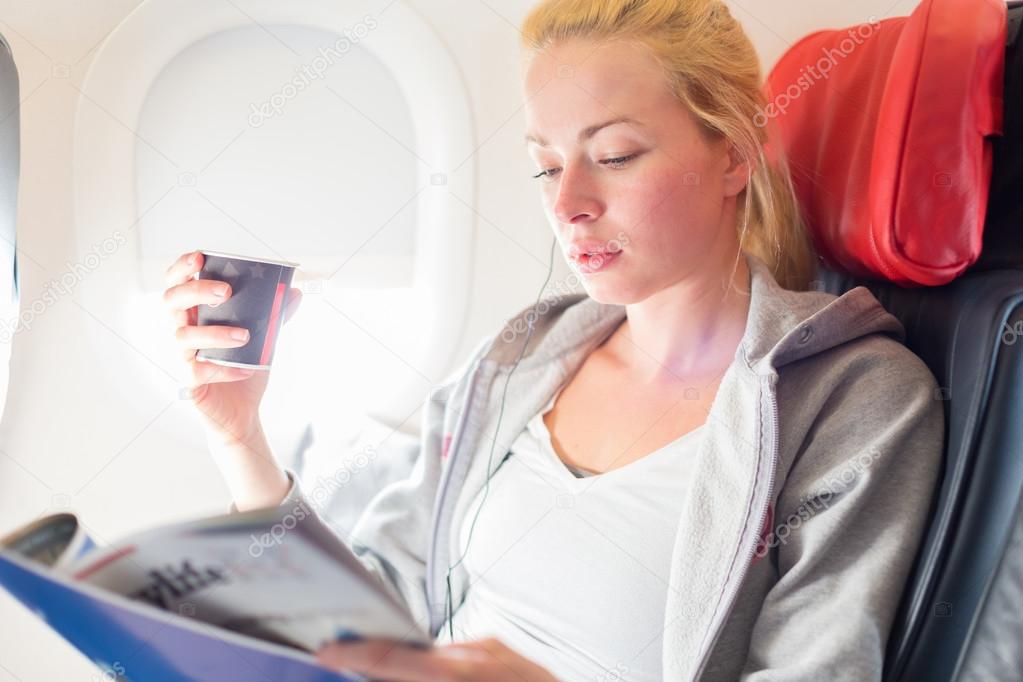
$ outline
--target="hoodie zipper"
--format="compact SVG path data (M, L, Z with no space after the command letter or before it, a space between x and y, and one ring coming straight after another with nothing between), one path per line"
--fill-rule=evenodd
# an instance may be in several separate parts
M477 375L482 364L483 356L475 362L469 377L469 384L464 402L449 445L447 466L440 482L430 536L430 545L428 553L426 576L427 580L426 588L428 605L428 611L430 615L430 633L432 638L434 625L433 620L434 605L437 564L438 538L440 531L440 518L443 513L451 480L456 463L458 448L468 417L468 413L477 384ZM443 620L436 625L443 626Z
M730 611L751 563L759 540L759 533L756 542L752 543L740 570L725 596L724 615L717 620L710 635L710 640L701 658L700 664L695 672L693 679L698 680L707 665L710 654ZM778 446L778 431L779 425L776 393L770 389L770 377L764 377L763 381L767 383L770 397L771 422L773 427L768 466L767 488L765 497L766 503L762 508L756 527L758 531L762 528L766 520L773 492Z

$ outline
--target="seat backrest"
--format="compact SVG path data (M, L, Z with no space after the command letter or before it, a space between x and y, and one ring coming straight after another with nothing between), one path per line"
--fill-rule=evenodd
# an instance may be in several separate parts
M784 149L804 217L811 226L815 251L828 268L866 278L879 278L909 286L941 286L962 275L981 255L987 193L991 183L992 137L1003 132L1003 93L1007 12L1004 0L970 0L971 11L965 12L963 0L921 0L909 17L893 17L848 28L817 31L796 42L774 65L765 85L769 102L757 124L776 126L770 137Z
M978 266L949 283L938 287L905 288L887 281L858 278L823 267L819 271L818 288L838 295L856 286L865 285L906 328L906 345L925 361L937 379L947 421L944 471L931 511L931 520L906 586L889 640L885 665L885 681L1023 680L1023 260L982 259ZM1017 133L1022 91L1007 59L1006 111L1015 111L1015 123L1007 118L1006 136ZM1009 3L1008 53L1019 63L1023 1ZM1019 149L1019 138L998 141L1002 150ZM1021 159L1003 159L1006 168L1017 168ZM989 213L988 219L1004 220L1009 213ZM997 162L992 183L1001 183ZM1023 254L1019 235L1013 252ZM1013 226L1023 231L1023 220Z
M940 386L936 399L944 400L947 423L945 462L942 480L932 508L930 524L907 584L888 643L885 680L930 681L954 680L976 631L978 618L989 598L989 587L1002 560L1014 527L1020 525L1019 508L1023 486L1023 269L969 273L942 287L909 289L887 282L859 280L824 269L819 272L823 290L839 294L861 284L869 288L887 310L900 319L906 330L906 345L927 363ZM1023 633L1002 631L1019 655ZM1016 580L1022 567L1016 557Z
M993 166L986 220L983 232L983 248L978 261L971 266L970 270L1013 268L1023 263L1023 241L1019 237L1019 227L1023 222L1023 114L1023 13L1023 0L1014 0L1008 3L1007 43L1004 90L1004 136L993 138Z

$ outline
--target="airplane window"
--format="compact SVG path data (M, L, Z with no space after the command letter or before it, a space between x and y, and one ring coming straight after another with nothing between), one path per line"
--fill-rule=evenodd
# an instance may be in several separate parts
M413 124L408 105L397 82L373 54L357 45L328 59L318 58L319 50L333 49L338 37L323 30L275 25L276 44L257 25L214 34L181 52L158 76L147 95L137 128L140 140L136 144L137 199L140 212L160 201L139 223L141 257L162 262L200 243L207 248L300 260L305 276L339 285L384 287L409 286L415 241L416 203L405 204L415 194L417 165ZM176 189L160 200L170 186Z
M176 343L166 332L162 296L166 266L184 251L202 249L299 262L293 284L304 291L302 307L282 332L261 414L271 445L284 463L290 462L310 422L328 451L371 417L381 427L416 433L420 406L429 389L451 371L476 339L466 338L476 214L471 208L476 192L476 137L466 87L449 50L422 16L398 2L381 8L321 1L270 4L248 15L226 5L195 2L186 13L178 2L146 2L128 15L95 49L76 93L72 166L76 252L88 253L109 240L114 249L75 289L79 313L88 319L81 342L129 359L131 372L102 372L107 390L118 395L145 395L167 411L145 429L160 445L209 465L204 441L180 395L183 379L172 376Z
M417 217L417 163L413 122L399 85L371 52L356 46L339 57L316 58L337 41L336 34L291 25L273 27L282 44L269 45L266 33L255 25L222 32L199 41L178 55L160 74L148 94L139 120L136 154L137 205L144 214L138 226L144 279L158 278L176 255L196 247L299 261L301 265L295 284L305 291L301 315L288 324L278 347L273 382L263 406L267 427L291 434L315 414L337 421L394 398L391 387L416 375L401 359L415 356L407 326L415 316L416 294L412 291ZM159 288L160 281L144 281L146 289Z

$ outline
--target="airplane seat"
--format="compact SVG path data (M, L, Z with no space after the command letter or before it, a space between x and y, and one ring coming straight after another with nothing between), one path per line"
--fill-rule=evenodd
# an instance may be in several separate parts
M976 141L988 145L989 177L979 174L963 196L964 222L983 207L977 235L983 230L983 247L950 280L935 286L849 271L822 256L815 288L839 295L857 286L866 286L906 328L905 344L925 362L936 377L946 416L946 447L943 474L930 511L930 522L909 577L887 645L884 681L1023 680L1023 448L1023 199L1020 195L1023 133L1023 0L1015 0L1006 6L1004 64L992 102L1003 108L1003 136ZM869 165L880 157L869 149L849 152L845 170L836 165L835 146L826 142L830 120L818 110L814 129L789 112L778 121L794 175L819 181L824 163L832 174L848 171L835 181L846 182L860 172L869 179L887 171ZM873 192L821 192L817 182L803 182L796 190L816 246L825 236L838 234L834 221L849 203L896 202L897 198ZM932 219L890 230L907 239L896 248L908 249L913 236L941 258L970 249L971 227L942 232ZM898 190L910 205L925 203L938 194L933 175L920 173L919 178L902 177ZM940 154L963 146L960 127L930 133L936 144L946 135ZM863 103L847 97L849 91L832 93L844 116ZM819 98L840 87L833 77L812 97ZM897 217L909 220L933 207L904 209ZM946 73L948 91L954 93L958 74ZM909 68L895 54L890 69ZM945 235L959 234L959 243L941 243ZM910 108L905 117L934 114ZM871 207L893 215L890 204ZM876 229L872 218L869 226L857 225L855 229ZM843 244L830 243L830 251L841 250ZM887 143L889 130L876 138ZM930 150L917 148L918 156Z

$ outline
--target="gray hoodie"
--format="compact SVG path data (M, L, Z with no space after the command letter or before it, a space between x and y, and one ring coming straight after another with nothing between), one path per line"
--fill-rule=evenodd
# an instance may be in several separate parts
M944 423L942 394L926 365L902 344L905 329L863 286L837 296L820 291L798 292L781 289L763 260L745 253L750 269L751 299L745 332L711 406L672 548L662 651L664 680L880 680L886 639L925 524L942 462ZM547 299L524 310L477 346L469 362L431 392L423 411L419 447L409 476L383 487L364 510L347 541L365 564L435 637L444 623L447 567L458 560L457 535L472 499L484 484L489 453L495 439L494 470L527 422L625 317L625 306L599 303L583 294ZM521 349L527 319L535 319L530 346L510 380L499 433L494 433L506 380ZM450 576L454 609L466 595L467 575L461 563ZM282 504L314 506L289 468L294 485ZM616 627L613 613L603 626ZM316 513L312 522L328 522Z

